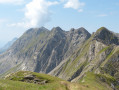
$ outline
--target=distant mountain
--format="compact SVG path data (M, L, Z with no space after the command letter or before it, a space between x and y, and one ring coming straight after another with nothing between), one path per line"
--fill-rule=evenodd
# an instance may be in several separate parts
M4 76L8 74L9 73L21 70L38 72L53 75L68 81L81 83L83 85L87 87L94 87L91 89L98 90L118 90L119 88L119 38L119 34L111 31L104 27L99 28L98 30L91 35L86 29L82 27L77 29L72 28L70 31L65 31L63 30L59 27L55 27L51 30L49 30L43 27L39 28L32 28L25 32L10 48L10 49L0 56L0 73Z
M8 50L12 45L18 38L15 38L11 41L10 41L1 48L0 49L0 54L1 54Z

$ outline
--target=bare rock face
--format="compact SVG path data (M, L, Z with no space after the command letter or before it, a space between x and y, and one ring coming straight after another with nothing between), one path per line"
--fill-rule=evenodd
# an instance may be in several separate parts
M95 38L93 39L97 39L96 40L108 45L112 44L119 45L119 38L116 36L118 35L116 35L104 27L102 27L99 29L98 30L95 35Z
M118 36L113 33L105 28L103 27L99 29L98 28L97 32L93 33L91 37L80 47L73 53L71 57L69 57L64 63L62 60L61 64L60 64L49 73L51 75L57 76L66 80L73 82L79 82L79 80L83 80L83 78L87 77L87 73L92 72L98 76L98 74L101 81L101 77L104 81L102 81L108 83L111 88L112 84L114 89L115 87L115 90L117 85L118 87L119 83L119 63L119 40ZM112 78L107 77L106 75L110 76Z
M72 29L69 31L65 31L63 30L59 27L55 27L50 31L47 29L43 27L39 28L32 28L25 32L12 46L9 50L2 55L0 57L0 73L3 73L10 69L14 70L12 71L23 70L33 71L37 72L48 73L51 71L63 61L67 58L71 56L74 52L76 50L88 39L89 39L91 35L88 31L83 28L76 29Z

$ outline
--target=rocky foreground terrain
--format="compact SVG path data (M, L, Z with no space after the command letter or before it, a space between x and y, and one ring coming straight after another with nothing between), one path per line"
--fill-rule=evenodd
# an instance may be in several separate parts
M73 28L69 31L65 31L63 30L59 27L55 27L51 30L49 30L43 27L39 28L32 28L27 31L13 44L9 50L4 53L0 55L0 70L1 76L2 78L7 76L14 72L19 71L29 71L48 74L54 76L58 77L64 80L69 81L73 83L77 83L79 84L75 86L81 87L85 90L119 90L119 34L111 31L104 27L99 28L97 31L92 34L89 33L86 29L82 27L78 29ZM35 79L40 80L37 78L32 76L33 80L30 81L25 79L20 81L33 82L34 82L34 78ZM58 89L61 90L75 90L71 88L65 89L67 88L63 89ZM45 83L48 81L45 81L41 82L35 82L42 84L43 82ZM26 76L23 78L27 78Z

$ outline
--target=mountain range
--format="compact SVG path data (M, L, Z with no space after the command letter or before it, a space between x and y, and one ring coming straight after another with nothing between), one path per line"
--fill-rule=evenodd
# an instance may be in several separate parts
M14 72L23 70L24 71L29 71L48 74L54 76L58 77L71 82L77 82L83 85L87 85L87 87L94 87L98 89L96 90L112 90L110 89L118 90L119 88L119 34L111 31L104 27L99 28L97 31L91 34L84 28L83 27L76 29L72 28L71 30L67 31L62 30L60 27L55 27L50 30L49 30L44 27L40 27L42 28L32 28L26 31L20 38L16 40L10 48L6 52L1 55L0 56L0 73L2 77L9 74ZM103 88L106 87L106 89Z
M6 44L1 48L0 49L0 54L1 54L8 50L12 45L18 38L15 38L13 39Z

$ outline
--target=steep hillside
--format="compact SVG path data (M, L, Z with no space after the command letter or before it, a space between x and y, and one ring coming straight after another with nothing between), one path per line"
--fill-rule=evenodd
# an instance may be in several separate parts
M90 33L83 28L76 29L72 29L69 31L63 31L60 27L56 27L54 28L50 31L47 29L43 27L40 28L30 29L23 34L12 46L7 52L0 56L0 73L3 73L11 69L14 71L21 70L25 70L39 72L48 73L58 65L59 65L61 61L63 61L71 55L72 55L74 51L82 45L86 40L90 38ZM15 69L12 69L13 68Z
M96 33L93 33L91 37L76 51L75 52L66 62L60 62L62 63L49 73L49 74L57 76L66 80L68 80L72 82L81 82L86 83L88 82L84 79L90 78L88 73L91 72L92 72L92 75L96 76L96 79L98 76L98 81L103 81L103 82L107 84L114 89L119 88L119 53L119 38L113 33L107 29L103 27L99 29L98 29ZM91 85L91 83L87 83L89 84L87 85ZM96 83L97 81L96 81L92 83ZM91 82L91 80L89 81ZM94 78L93 79L94 81Z

